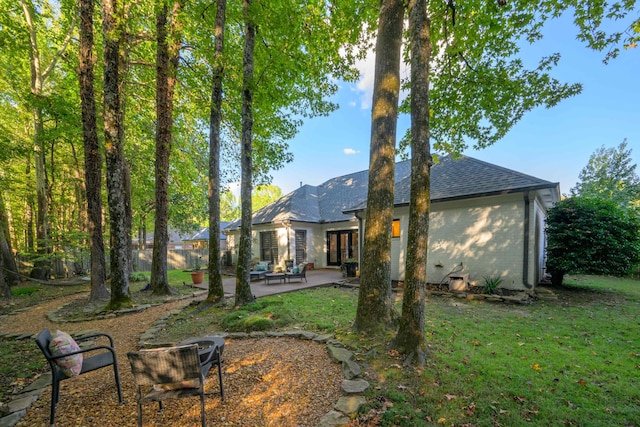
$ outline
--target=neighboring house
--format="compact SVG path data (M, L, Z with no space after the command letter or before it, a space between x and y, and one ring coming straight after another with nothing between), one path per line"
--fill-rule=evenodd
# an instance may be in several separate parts
M190 243L186 242L185 236L176 230L172 229L169 229L169 240L167 245L167 249L190 249L192 248ZM146 240L144 246L141 244L142 236L138 236L137 238L132 238L133 250L148 249L152 249L154 244L154 232L150 232L146 234Z
M205 249L209 247L209 227L204 227L189 238L184 239L184 241L190 243L194 249ZM225 251L227 249L226 238L226 234L221 232L219 236L219 247L221 251ZM231 222L220 222L220 229L222 230L226 228Z
M446 280L448 273L467 274L470 282L481 285L484 277L502 277L502 286L512 288L530 288L536 285L544 273L545 238L544 225L547 209L560 199L559 184L550 182L465 156L456 161L450 156L445 156L431 170L431 205L427 275L429 282L436 283ZM359 259L363 235L368 181L367 170L331 179L318 186L304 185L253 214L253 258L283 265L286 259L313 262L316 268L338 266L350 258ZM409 208L410 161L395 163L395 207L392 228L392 280L404 281ZM240 222L235 220L227 228L227 243L235 262Z

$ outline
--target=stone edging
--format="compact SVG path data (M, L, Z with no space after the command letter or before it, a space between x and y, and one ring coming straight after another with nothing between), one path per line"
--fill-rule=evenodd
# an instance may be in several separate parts
M67 319L59 313L68 305L73 303L73 301L59 307L58 309L48 312L46 316L51 322L58 323L78 323L82 322L107 319L129 314L137 313L153 307L180 300L194 298L207 293L206 289L201 291L195 291L189 294L171 297L166 301L148 304L143 304L132 307L124 308L107 312L103 312L93 313L86 317L74 319Z
M332 409L320 421L316 427L333 427L346 426L357 414L359 410L366 402L365 397L361 394L370 387L369 382L360 378L362 371L360 366L354 359L354 354L341 343L328 334L324 335L306 331L267 331L261 332L241 333L213 332L206 334L220 337L233 339L286 337L312 341L326 344L327 350L331 358L336 362L341 364L344 377L342 384L342 395ZM139 348L150 348L176 345L172 342L160 342L154 341L156 335L166 324L166 320L173 315L179 314L182 310L176 309L164 314L157 319L151 327L140 336Z

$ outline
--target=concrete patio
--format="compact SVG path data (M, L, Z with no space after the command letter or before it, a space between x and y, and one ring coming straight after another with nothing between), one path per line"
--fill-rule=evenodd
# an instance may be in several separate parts
M339 269L315 269L306 271L307 282L303 279L295 278L290 282L283 283L280 281L271 281L267 285L266 280L262 280L250 282L252 293L257 297L279 294L303 289L342 283L345 279ZM223 286L225 291L225 295L231 296L235 294L236 277L230 277L223 280ZM192 286L202 289L208 289L208 277L206 276L202 284Z

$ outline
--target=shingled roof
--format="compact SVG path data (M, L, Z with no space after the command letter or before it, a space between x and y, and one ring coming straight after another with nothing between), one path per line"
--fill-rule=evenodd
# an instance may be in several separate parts
M254 213L252 225L292 221L314 223L324 223L346 221L353 218L352 213L366 207L368 179L368 169L350 174L333 178L318 186L304 185ZM431 190L432 202L510 193L529 190L548 189L557 192L558 184L544 180L469 157L463 156L457 160L450 156L444 156L431 170ZM402 161L395 164L395 205L405 205L409 203L410 179L410 161ZM239 229L240 219L229 224L228 230Z

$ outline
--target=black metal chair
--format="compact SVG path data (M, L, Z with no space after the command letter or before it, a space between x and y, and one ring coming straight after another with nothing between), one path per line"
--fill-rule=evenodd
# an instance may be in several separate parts
M157 401L159 405L159 410L162 410L162 400L194 396L199 396L201 404L201 419L202 427L206 427L206 419L204 405L204 384L214 353L218 353L217 347L212 350L203 364L201 361L197 343L191 345L150 349L127 353L131 366L131 370L137 386L138 425L142 427L142 402Z
M299 269L298 273L289 272L285 273L285 277L288 282L289 282L294 278L298 278L301 282L303 278L305 282L308 282L306 277L306 273L307 263L302 263L298 265Z
M202 373L205 378L212 366L217 366L218 370L219 383L221 398L224 402L224 392L222 374L222 355L224 350L225 342L224 338L217 336L204 336L206 337L193 338L181 342L177 345L184 345L197 344L200 360Z
M83 357L82 367L79 375L109 366L113 366L115 379L119 402L123 404L123 400L119 377L117 360L112 337L110 335L103 333L88 334L74 339L79 344L84 341L98 339L105 336L109 341L109 345L98 345L82 348L78 351L56 356L51 353L49 346L53 338L48 328L46 328L38 334L35 340L50 365L52 377L52 381L50 419L50 425L54 425L56 406L59 400L60 381L70 378L57 364L56 360L77 354L100 351L100 352L89 357Z

